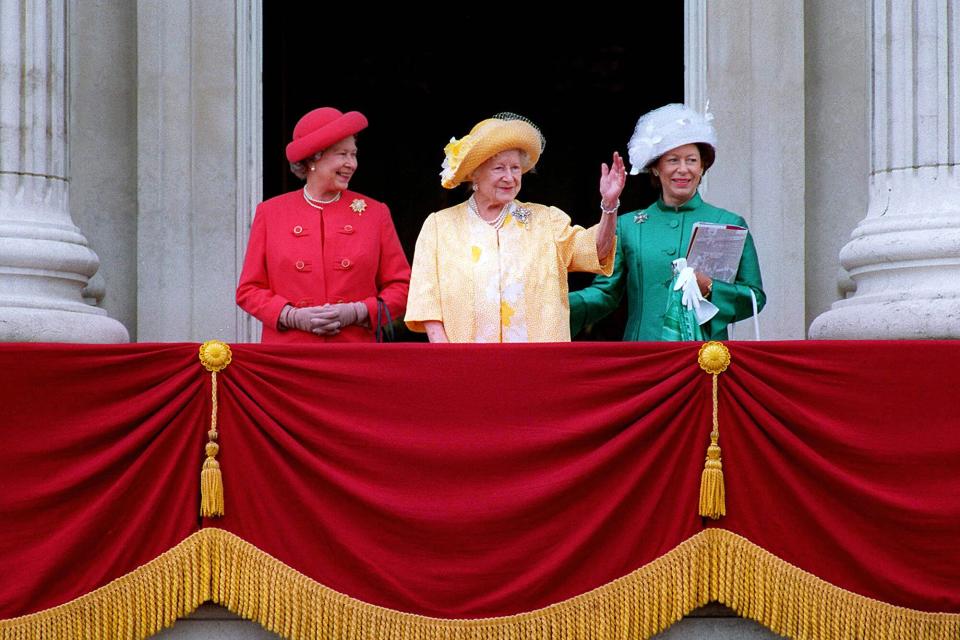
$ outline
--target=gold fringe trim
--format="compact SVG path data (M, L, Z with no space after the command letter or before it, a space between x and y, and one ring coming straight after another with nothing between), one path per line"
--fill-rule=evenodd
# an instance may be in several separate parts
M222 476L219 463L216 458L219 451L217 418L218 412L217 385L217 373L227 367L232 360L232 352L228 344L217 340L210 340L203 343L199 350L199 358L204 368L211 372L211 424L205 449L206 457L201 470L201 497L200 512L202 517L219 517L224 515L224 493Z
M725 498L725 489L720 448L718 443L719 435L718 404L718 375L728 368L731 360L729 350L721 342L711 341L702 345L698 353L698 363L703 370L712 375L712 428L703 472L702 470L698 514L715 520L726 515Z
M0 640L93 637L109 640L146 638L191 612L208 599L284 637L339 640L538 640L542 638L616 640L650 638L706 602L718 601L779 634L798 639L829 638L936 639L960 637L960 614L930 613L894 606L838 588L780 559L742 537L722 529L706 529L638 570L589 592L539 610L505 617L465 620L449 620L404 613L368 604L334 591L305 576L229 532L211 527L197 532L155 560L97 590L56 608L0 622Z
M218 540L203 530L193 534L171 549L133 571L91 592L62 605L24 616L0 621L0 640L94 638L106 640L147 638L193 612L198 606L211 599L210 581L202 579L201 567L207 566Z
M781 559L743 537L722 529L709 529L697 535L707 534L710 539L710 600L719 602L729 607L745 618L752 619L778 634L799 640L875 638L881 640L915 639L920 640L942 640L948 638L960 638L960 614L926 612L892 605L854 593L831 584Z

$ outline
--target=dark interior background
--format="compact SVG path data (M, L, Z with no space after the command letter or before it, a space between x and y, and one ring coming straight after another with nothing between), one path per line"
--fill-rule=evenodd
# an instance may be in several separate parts
M302 186L289 171L283 150L299 117L319 105L364 112L371 124L359 137L359 167L350 187L389 204L406 256L411 259L416 239L426 215L466 199L464 190L443 190L438 181L444 146L451 137L463 137L476 122L503 110L529 117L542 131L548 143L535 172L525 176L520 199L561 207L580 225L590 226L599 220L598 168L616 149L626 157L626 145L639 115L665 103L683 101L683 2L647 4L633 16L611 10L609 16L547 15L500 4L483 11L465 10L455 19L406 9L388 15L357 3L353 8L338 6L335 19L328 6L301 3L263 3L264 199ZM621 213L644 207L657 197L644 176L629 177L622 199ZM575 339L619 340L622 336L625 313L623 309ZM590 284L591 274L570 274L571 291ZM404 330L399 339L420 339ZM367 24L374 16L380 28Z

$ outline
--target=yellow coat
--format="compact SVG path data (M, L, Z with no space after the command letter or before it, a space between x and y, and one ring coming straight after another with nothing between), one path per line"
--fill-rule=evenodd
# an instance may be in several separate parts
M424 332L423 321L442 321L450 342L558 342L570 340L567 271L583 271L610 275L613 271L615 250L601 263L596 252L596 226L587 229L571 225L570 217L557 208L515 201L515 205L529 212L525 224L509 214L499 230L486 223L464 203L432 214L426 219L416 245L405 321L410 330Z

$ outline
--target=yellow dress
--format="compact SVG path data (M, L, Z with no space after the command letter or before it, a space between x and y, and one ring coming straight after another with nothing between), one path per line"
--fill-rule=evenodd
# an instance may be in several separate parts
M432 214L426 219L416 245L405 321L410 330L424 332L424 321L442 321L450 342L558 342L570 340L567 271L583 271L610 275L613 269L615 249L600 263L595 249L597 226L588 229L571 225L570 217L558 208L514 201L520 212L527 212L525 223L509 213L499 229L485 222L464 203Z

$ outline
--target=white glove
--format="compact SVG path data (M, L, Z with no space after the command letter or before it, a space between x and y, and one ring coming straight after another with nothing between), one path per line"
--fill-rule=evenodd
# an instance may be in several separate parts
M682 290L682 296L681 301L686 309L694 311L698 324L704 324L714 317L720 311L714 304L704 298L700 291L695 272L692 268L687 266L685 257L673 261L674 269L677 273L676 283L673 291Z

